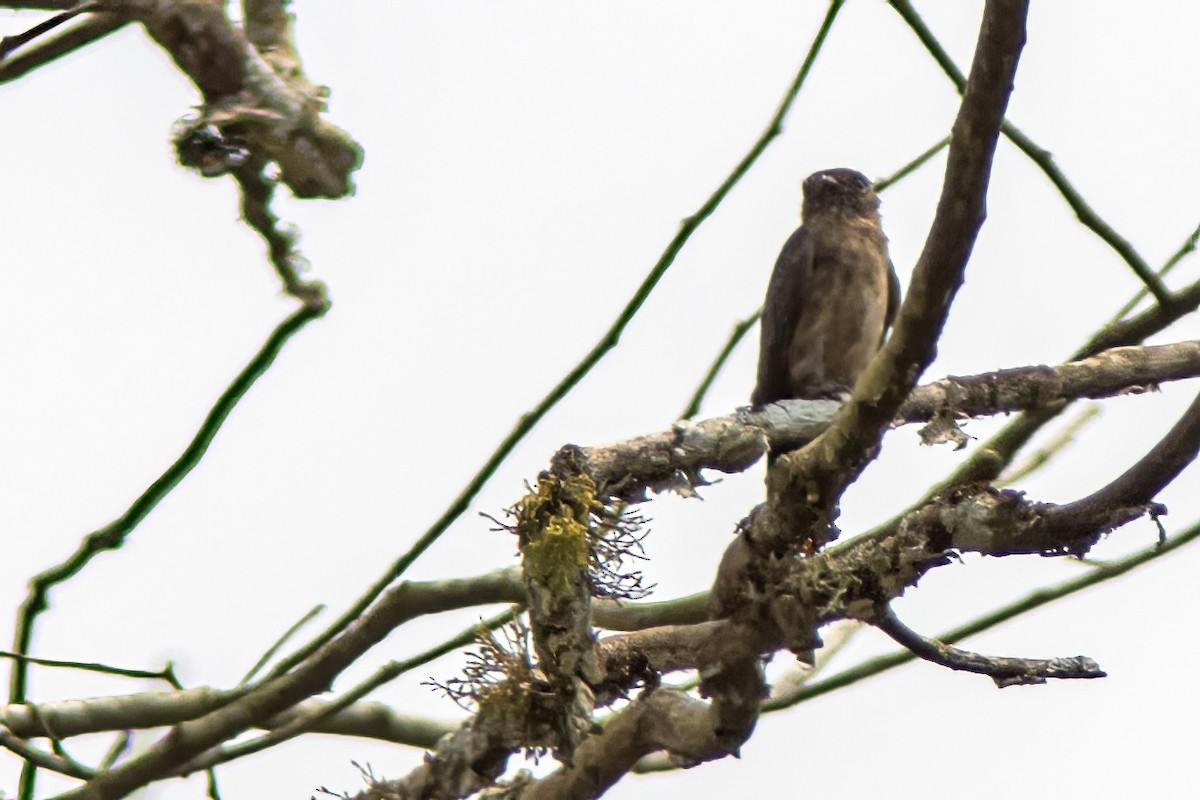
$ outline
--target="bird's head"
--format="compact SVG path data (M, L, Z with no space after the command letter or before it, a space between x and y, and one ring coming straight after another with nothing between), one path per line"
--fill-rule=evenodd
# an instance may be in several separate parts
M878 213L879 201L870 180L860 172L846 168L835 168L817 172L806 178L803 184L803 201L802 216L807 220L814 215L834 212L874 218Z

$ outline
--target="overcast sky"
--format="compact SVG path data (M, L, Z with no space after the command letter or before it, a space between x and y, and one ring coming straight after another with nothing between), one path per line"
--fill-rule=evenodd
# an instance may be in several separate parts
M339 614L445 507L500 439L601 336L674 233L742 157L772 115L824 16L825 3L293 2L300 45L310 78L331 88L330 116L366 148L353 200L278 203L335 306L295 338L232 415L199 468L143 522L120 553L103 555L51 597L34 655L152 669L171 658L187 686L231 687L274 638L318 602ZM116 518L180 453L219 394L291 309L255 235L240 224L232 181L202 179L174 164L169 129L199 102L198 94L139 28L132 28L0 90L0 218L5 310L0 316L0 532L0 642L8 642L27 578L69 555L83 535ZM989 680L918 663L763 721L741 756L679 774L623 780L611 798L724 797L735 791L839 797L1179 796L1193 780L1200 620L1192 587L1200 552L1185 552L967 642L969 648L1005 656L1093 656L1111 675L1105 680L996 691ZM472 575L514 562L515 542L478 516L509 506L562 443L599 444L669 427L736 322L758 308L776 252L797 223L801 179L834 165L885 176L943 137L957 109L957 94L897 15L879 0L849 1L776 143L690 242L614 351L520 447L456 525L410 572L414 578ZM1009 117L1053 155L1086 199L1154 265L1161 264L1200 222L1200 112L1191 94L1200 73L1200 6L1063 0L1034 5ZM1139 287L1129 268L1075 219L1047 179L1011 145L1000 143L989 196L989 214L928 379L1063 360ZM658 498L643 509L653 519L647 570L661 600L706 588L734 525L762 496L762 465L703 490L704 501ZM1110 481L1172 425L1197 388L1179 383L1154 394L1104 401L1104 415L1056 466L1020 485L1034 500L1071 501ZM398 777L420 762L420 751L348 739L307 737L219 770L223 797L307 798L317 786L357 791L356 760ZM974 559L933 572L896 607L904 620L929 636L1083 568L1060 559ZM840 525L848 536L890 516L971 453L920 447L911 429L889 435L881 458L846 495ZM882 214L903 284L928 231L945 165L940 157L883 196ZM477 619L476 612L406 625L343 677L343 687ZM454 655L389 685L374 697L415 713L453 717L459 710L418 682L456 675L463 659ZM31 696L40 701L161 689L161 684L34 669ZM917 5L964 71L973 49L981 4L942 0ZM758 332L740 346L708 397L703 414L723 414L749 401ZM1195 467L1164 494L1169 532L1200 518ZM1109 558L1154 542L1157 529L1145 519L1120 530L1094 552ZM203 797L201 779L156 785L148 798ZM869 630L844 655L841 666L893 646ZM0 34L16 33L41 16L0 12ZM14 792L19 763L0 755L0 788ZM83 760L97 759L108 739L69 743ZM1156 341L1200 338L1192 317ZM1181 264L1172 286L1196 279L1196 259ZM999 423L976 420L966 430L982 439ZM71 785L46 775L39 795Z

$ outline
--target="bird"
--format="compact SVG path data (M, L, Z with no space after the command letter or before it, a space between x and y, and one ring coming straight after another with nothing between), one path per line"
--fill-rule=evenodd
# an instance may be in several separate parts
M883 342L899 307L900 289L881 224L878 198L870 181L862 174L846 167L818 171L804 180L801 224L783 246L770 278L762 312L757 380L750 401L756 406L793 398L839 398L849 392Z

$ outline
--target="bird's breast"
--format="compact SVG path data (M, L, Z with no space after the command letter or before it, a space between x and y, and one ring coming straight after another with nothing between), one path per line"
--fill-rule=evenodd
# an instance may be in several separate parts
M827 393L831 387L852 388L879 346L885 328L890 263L882 237L876 228L872 231L841 230L839 235L819 235L815 237L812 271L801 300L804 306L792 338L790 350L790 381L800 396Z

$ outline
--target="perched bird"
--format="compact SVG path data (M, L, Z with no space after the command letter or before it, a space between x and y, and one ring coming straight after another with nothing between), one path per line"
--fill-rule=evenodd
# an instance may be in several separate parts
M878 351L899 306L899 283L887 251L886 238L881 228L878 198L869 179L855 170L840 168L813 173L803 183L802 224L785 243L772 273L763 307L757 381L751 400L755 406L790 398L831 398L851 390L873 355Z

